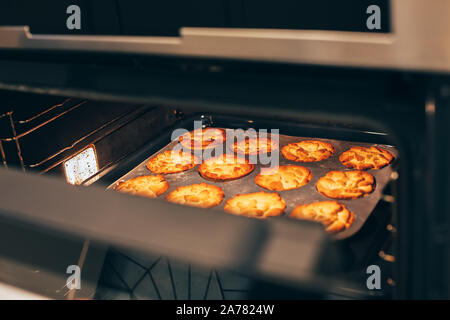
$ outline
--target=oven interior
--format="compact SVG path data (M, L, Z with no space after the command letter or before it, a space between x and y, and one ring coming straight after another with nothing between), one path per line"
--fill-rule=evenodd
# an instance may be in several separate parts
M316 268L334 282L327 290L308 290L287 281L239 270L231 270L199 265L194 261L178 261L162 255L154 255L150 252L137 252L132 249L100 245L92 273L90 290L77 294L74 298L109 299L211 299L286 298L356 298L389 299L402 296L408 291L406 281L411 274L406 264L412 254L402 246L410 234L405 231L405 211L416 212L425 206L421 199L414 199L413 195L419 193L416 178L410 174L424 158L419 157L411 158L411 147L424 149L427 136L425 129L424 76L379 72L361 82L358 72L326 71L333 75L323 79L323 69L317 74L303 70L296 81L295 70L283 67L284 77L274 76L274 67L268 67L270 78L262 75L251 66L242 70L226 61L224 69L228 75L217 78L217 68L196 68L191 65L181 76L176 72L168 74L155 89L154 95L158 97L165 90L166 99L151 99L139 91L144 89L131 80L129 86L135 98L131 99L112 82L98 90L108 93L116 90L117 96L83 94L83 87L70 96L63 90L56 95L40 92L21 92L4 88L0 93L0 148L3 167L66 178L65 163L88 148L94 146L97 163L96 173L79 183L84 186L99 185L107 187L134 169L146 159L171 142L171 133L178 128L193 129L194 121L200 121L204 127L271 129L276 128L284 135L338 140L357 143L381 144L395 147L399 157L392 165L392 173L377 204L360 230L350 237L332 241L326 258L336 264L324 263ZM366 270L369 265L381 266L382 290L369 290L366 285L368 274ZM73 250L73 257L80 256L80 248ZM173 86L162 88L174 78Z
M65 147L56 151L50 150L51 154L39 154L25 147L29 142L20 136L20 142L9 147L8 141L4 141L5 164L13 165L12 161L5 162L13 149L13 155L26 170L38 170L43 173L60 175L64 179L64 153L71 155L79 153L84 147L94 144L99 162L100 171L83 184L99 183L109 185L143 160L169 142L173 125L191 130L195 121L202 121L203 126L208 126L246 129L251 128L278 128L281 133L298 136L356 141L371 143L388 143L387 136L348 129L287 122L261 121L239 117L201 114L185 117L179 110L163 107L149 107L137 106L133 108L118 104L118 110L123 111L125 115L108 114L114 118L85 135L67 147L63 141L54 141ZM123 249L111 248L107 253L95 299L115 298L127 296L139 298L162 299L241 299L254 297L260 290L254 290L255 285L248 277L235 272L201 268L193 264L174 261L164 257L154 257L133 253ZM339 278L344 281L365 283L364 267L373 264L383 264L384 270L390 269L393 261L392 248L393 217L394 179L384 188L383 196L362 229L348 239L339 240L340 249L345 253L345 271L338 274ZM46 118L40 125L47 121L55 120L65 112L74 112L77 108L91 104L100 109L101 103L82 101L71 103L73 99L66 99L51 108L64 110L56 115L45 115L53 110L47 109L37 115ZM138 154L129 154L125 146L130 140L130 130L135 137L146 134L144 146L138 149ZM384 282L391 285L394 281L392 271L384 273ZM391 294L389 286L379 297L389 298ZM24 137L31 136L33 128L26 129ZM22 135L20 125L26 121L17 122L13 120ZM26 152L22 153L22 149L33 154L34 158L28 158ZM130 109L134 113L139 112L137 117L130 117ZM368 295L363 288L359 295ZM108 125L114 125L114 130L108 130ZM123 117L132 118L127 124ZM345 294L338 291L326 294ZM157 122L162 129L155 128ZM14 113L6 116L13 118ZM45 150L39 149L40 152L50 152ZM51 145L54 149L60 147Z

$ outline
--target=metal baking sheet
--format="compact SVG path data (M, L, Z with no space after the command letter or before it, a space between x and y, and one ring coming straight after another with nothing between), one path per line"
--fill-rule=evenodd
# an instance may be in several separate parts
M331 200L318 192L315 187L317 180L331 170L338 170L349 171L339 162L339 155L346 150L353 146L379 146L391 152L397 161L398 153L394 147L386 145L307 137L288 136L279 134L280 147L278 151L280 165L293 164L304 166L310 170L313 176L311 181L305 186L298 189L278 192L286 203L286 209L282 217L287 217L297 205L320 201ZM238 193L249 193L261 191L272 192L262 188L255 184L254 179L261 169L268 166L257 164L253 172L245 177L235 180L223 182L214 182L201 177L197 170L198 166L184 172L164 175L169 184L169 190L159 197L163 199L166 195L180 186L205 182L221 187L225 194L224 200L217 206L208 210L223 211L225 202ZM358 232L373 211L383 195L383 190L391 178L392 164L378 170L367 170L374 176L376 184L375 189L372 193L362 198L351 200L337 200L347 206L355 215L355 220L351 227L332 236L336 239L345 239ZM280 153L281 147L287 144L310 139L319 140L333 144L336 153L331 157L320 162L304 163L296 162L285 159ZM138 176L152 174L145 166L149 159L158 153L173 149L178 142L173 141L157 152L148 156L142 163L113 183L107 188L113 188L118 182L127 180Z

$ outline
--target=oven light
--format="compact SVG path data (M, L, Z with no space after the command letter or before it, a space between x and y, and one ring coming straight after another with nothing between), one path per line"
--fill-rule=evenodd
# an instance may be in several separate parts
M96 151L94 145L91 145L86 148L68 160L64 162L64 168L67 182L74 185L78 185L90 177L97 173L99 169Z

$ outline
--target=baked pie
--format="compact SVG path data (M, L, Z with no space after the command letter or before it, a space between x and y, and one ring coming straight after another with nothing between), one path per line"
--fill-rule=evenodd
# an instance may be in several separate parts
M285 201L280 196L278 193L268 193L263 191L261 192L242 194L238 194L232 198L226 201L224 210L229 213L263 219L268 217L279 216L283 213L286 207Z
M375 187L375 181L373 176L367 172L357 170L359 171L331 171L317 181L316 186L318 192L330 198L339 199L354 199L362 197L371 193Z
M261 173L258 174L255 178L255 183L259 186L266 189L273 191L282 191L296 189L301 187L309 183L312 178L310 170L305 167L301 166L293 165L286 165L273 168L263 168Z
M303 140L303 141L292 143L282 147L281 152L285 158L292 161L301 162L315 162L324 160L328 158L334 154L335 150L333 146L329 143L317 140Z
M320 222L325 226L327 232L334 233L348 229L354 223L354 213L348 209L345 205L335 201L323 201L319 202L316 202L304 205L297 206L292 212L290 216L292 218L302 219Z
M231 147L234 152L241 155L256 155L269 153L273 151L278 150L279 146L278 142L268 137L264 138L256 137L248 137L239 141L235 141Z
M197 129L193 131L185 133L179 137L179 141L184 148L188 150L202 150L214 147L223 143L226 139L225 130L217 128L207 128L203 129Z
M152 175L140 176L124 181L119 182L114 189L117 191L134 195L144 196L146 197L155 198L167 191L169 185L162 174L158 175Z
M198 170L201 176L207 179L218 180L223 181L237 179L247 175L253 171L256 165L248 163L248 160L239 157L235 155L225 154L220 156L214 157L203 161L199 167Z
M220 187L209 184L203 183L198 184L194 184L185 186L181 186L170 192L166 198L168 201L180 204L204 208L210 208L218 205L222 200L224 196L224 192Z
M160 153L149 160L147 164L147 168L151 171L155 173L166 174L183 172L192 168L199 162L197 157L189 153L180 151L167 150L167 151Z
M339 159L342 164L348 168L352 168L360 170L371 169L379 169L389 164L394 160L394 156L386 150L374 146L369 147L352 147L348 150L344 152L340 155Z

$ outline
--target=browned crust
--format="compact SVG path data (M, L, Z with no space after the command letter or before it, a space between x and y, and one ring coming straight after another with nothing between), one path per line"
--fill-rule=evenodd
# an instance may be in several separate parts
M170 150L166 151L158 154L150 159L147 164L147 168L151 171L155 173L166 174L183 172L184 171L191 169L196 166L197 161L198 163L198 158L193 155L189 153Z
M299 188L309 183L312 178L312 174L308 168L302 166L292 165L287 165L283 166L279 166L278 168L268 169L264 173L259 173L255 178L255 183L259 186L268 190L275 191L280 191L291 190Z
M165 179L163 175L160 174L156 175L139 176L126 181L121 181L113 188L117 191L130 194L143 196L153 198L155 198L167 191L169 187L168 183Z
M226 141L226 137L225 130L218 128L206 128L204 129L197 129L190 132L184 134L179 137L179 141L183 147L189 150L203 150L211 148L221 144Z
M331 171L317 181L316 186L318 192L330 198L337 199L356 199L372 193L375 187L375 180L373 176L367 172L358 170L352 171L339 171Z
M247 159L240 158L234 155L225 154L225 155L220 156L212 158L206 160L199 166L198 170L200 174L203 178L215 181L227 181L241 178L249 174L254 170L255 166L254 164L250 164Z
M391 153L386 150L379 147L372 146L370 147L352 147L348 150L342 153L339 158L340 162L347 168L352 168L360 170L375 169L379 169L384 167L389 164L393 161L394 157Z
M270 193L262 191L261 192L242 194L238 194L226 201L224 209L228 213L263 219L270 217L278 216L282 215L286 207L286 204L283 198L277 193Z
M218 205L223 200L224 196L224 192L220 187L209 184L203 183L198 184L194 184L185 186L180 186L170 193L168 195L165 199L171 202L186 205L204 208L211 208Z
M319 202L316 202L304 205L297 206L292 212L290 216L292 218L316 221L322 223L326 229L327 232L334 233L348 229L354 223L354 213L348 209L345 205L335 201L323 201Z
M268 137L264 139L266 143L262 142L261 144L261 140L258 136L254 138L246 138L242 140L234 142L231 147L232 151L238 154L243 155L256 155L268 153L279 149L279 144L275 141Z
M334 147L329 143L318 140L303 140L303 141L292 143L282 147L281 152L286 159L297 162L306 162L304 163L321 161L326 159L333 155L335 151Z

